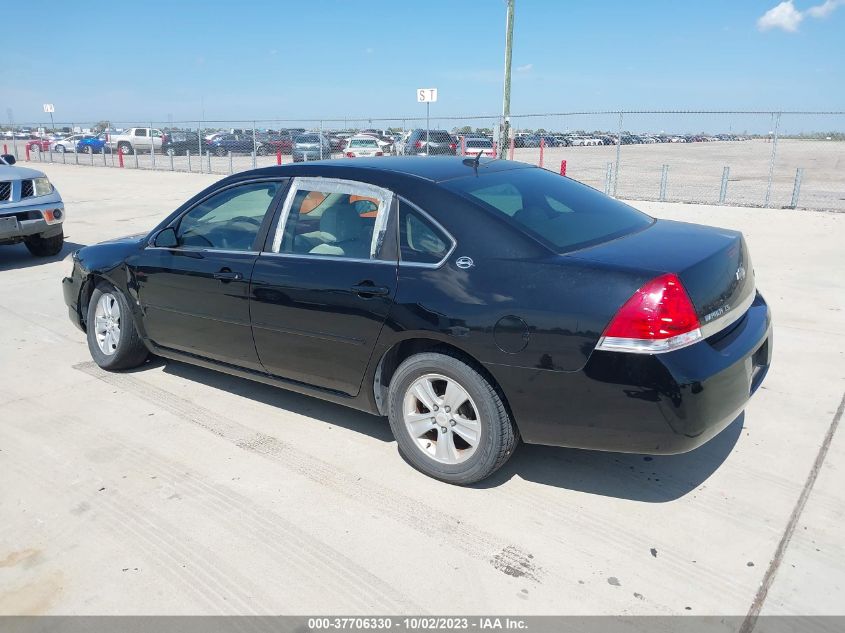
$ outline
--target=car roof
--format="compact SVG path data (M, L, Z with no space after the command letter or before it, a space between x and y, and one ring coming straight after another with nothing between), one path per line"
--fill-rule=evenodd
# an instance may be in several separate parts
M357 158L353 161L346 159L338 159L283 165L242 172L238 176L242 177L275 175L288 177L299 176L319 176L358 179L366 180L368 171L377 171L418 178L434 182L440 182L474 175L476 171L472 158L445 156L390 156L374 158ZM490 158L480 160L477 169L478 175L520 169L539 168L533 165L515 161L502 160Z

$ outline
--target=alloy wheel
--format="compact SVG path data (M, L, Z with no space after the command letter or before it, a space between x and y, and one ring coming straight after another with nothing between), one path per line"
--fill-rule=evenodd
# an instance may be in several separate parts
M475 452L480 443L482 427L477 408L466 389L455 380L440 374L425 374L414 381L407 390L403 402L403 419L407 430L418 449L430 458L443 464L460 464L469 459Z
M105 355L110 356L115 353L119 344L121 332L120 307L116 296L111 293L105 293L100 296L95 309L95 333L97 342L100 349Z

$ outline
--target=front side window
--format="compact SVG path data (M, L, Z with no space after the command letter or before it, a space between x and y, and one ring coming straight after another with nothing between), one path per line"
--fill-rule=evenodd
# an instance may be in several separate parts
M386 220L392 197L389 192L361 183L323 179L297 179L289 194L286 203L286 212L281 215L285 221L283 228L277 234L273 250L278 253L363 259L380 259L385 230Z
M280 185L278 182L262 182L242 185L226 189L204 200L181 218L177 230L178 246L246 251L252 250L263 220Z
M134 136L139 137L146 137L147 135L147 130L142 128L139 128L135 130Z
M428 219L404 202L400 202L399 209L399 230L400 258L402 262L429 264L437 264L446 257L452 245L451 239Z

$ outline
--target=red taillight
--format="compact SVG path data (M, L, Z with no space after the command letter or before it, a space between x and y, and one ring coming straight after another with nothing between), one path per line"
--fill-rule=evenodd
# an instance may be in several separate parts
M418 149L422 148L422 143L421 141L417 141L415 144L415 148Z
M353 158L355 157L354 153L350 152L348 152L344 155L348 158Z
M375 156L382 156L384 155L383 152L379 151L378 150L375 154Z
M700 325L695 309L682 283L675 274L666 274L652 280L639 289L619 310L606 329L599 342L598 349L644 353L666 352L691 344L701 338Z
M452 151L456 150L456 144L452 143L451 145L450 143L450 148Z

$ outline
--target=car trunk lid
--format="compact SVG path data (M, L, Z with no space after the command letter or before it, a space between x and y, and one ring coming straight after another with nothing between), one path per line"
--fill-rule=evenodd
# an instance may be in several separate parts
M657 220L647 228L627 236L576 252L572 256L581 259L597 261L630 269L647 270L655 274L674 273L679 277L695 308L705 337L713 334L739 318L748 308L756 295L753 269L746 244L741 232L667 220Z

